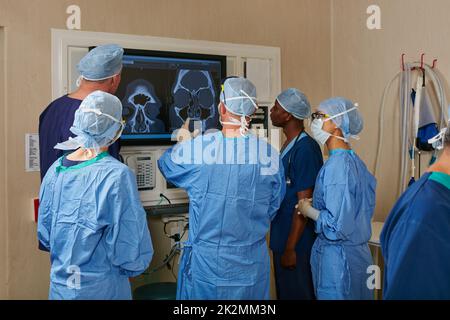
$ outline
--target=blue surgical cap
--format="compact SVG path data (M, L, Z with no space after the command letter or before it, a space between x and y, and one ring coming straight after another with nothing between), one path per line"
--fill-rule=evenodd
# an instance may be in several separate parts
M253 114L257 110L256 93L256 89L252 82L247 79L240 77L230 78L225 81L223 85L223 89L220 95L220 101L224 103L226 109L230 112L236 115L244 116L248 116Z
M55 146L56 149L69 150L73 150L80 147L87 148L94 148L97 152L100 147L108 146L118 138L123 128L122 117L122 105L120 100L114 95L101 91L97 90L88 95L82 102L76 111L73 124L70 130L76 137L65 142L59 144Z
M343 113L343 114L331 120L340 128L346 139L350 136L359 134L363 128L363 120L357 108L346 113L345 112L357 106L351 101L347 99L340 97L336 97L324 101L319 104L318 110L331 116L336 115Z
M302 92L297 89L293 88L289 88L278 95L277 100L281 107L286 111L291 114L298 119L307 119L311 113L311 109L310 104L306 96Z
M77 68L81 76L86 80L97 81L106 79L116 75L122 70L122 59L124 50L120 46L113 44L109 44L96 47L84 56L77 65Z

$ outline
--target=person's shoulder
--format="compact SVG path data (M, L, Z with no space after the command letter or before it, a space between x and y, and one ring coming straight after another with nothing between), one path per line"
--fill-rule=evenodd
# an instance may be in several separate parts
M307 152L316 152L321 153L321 149L317 141L307 134L307 135L300 140L297 148L302 151Z
M69 97L67 96L69 95L64 95L52 101L44 110L41 114L40 117L41 121L44 118L47 113L52 112L58 108L64 105L65 106L71 106L78 107L80 103L81 105L81 100L73 99Z
M109 155L103 159L105 160L105 163L107 163L107 167L114 171L116 171L120 173L123 172L127 172L132 170L128 167L128 166L110 155Z
M401 195L394 205L388 217L388 221L407 221L416 223L423 220L425 213L433 206L435 201L434 196L426 191L429 173L425 175L408 187Z
M300 138L299 144L307 145L316 146L320 147L316 140L309 135L310 134L305 133L304 137L301 140Z
M405 193L409 192L415 194L411 205L412 211L418 213L417 217L422 214L427 220L437 220L438 216L448 217L448 214L450 206L449 201L450 197L446 188L445 192L439 191L440 186L436 186L435 182L429 178L432 174L428 173L424 175L417 181L409 187ZM446 219L450 221L450 217Z
M359 168L359 172L364 172L369 178L375 182L376 182L376 179L372 172L369 169L364 161L357 153L353 153L353 156L351 155L353 159L356 159L357 164Z
M133 171L126 165L121 162L110 155L107 156L96 163L96 169L100 169L99 172L101 172L106 176L121 178L128 176L133 175Z
M193 139L204 139L209 140L213 138L218 138L222 136L222 135L221 131L215 129L213 130L209 130L207 131L203 134L198 135Z
M70 98L68 95L64 95L52 101L47 107L47 109L50 108L58 107L58 106L69 103L77 103L82 101Z
M323 165L323 173L325 177L330 184L347 184L351 175L350 164L352 161L350 157L350 154L346 152L330 155Z
M42 181L42 184L44 184L48 183L57 176L57 167L60 165L62 156L55 161L53 163L48 169Z

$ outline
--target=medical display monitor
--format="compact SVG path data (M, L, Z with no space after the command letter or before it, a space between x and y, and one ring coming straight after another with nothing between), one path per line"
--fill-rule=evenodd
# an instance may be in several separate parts
M209 129L216 129L220 128L217 106L219 102L220 87L221 79L226 76L226 56L154 51L133 50L125 49L120 84L116 93L123 105L123 119L127 122L121 138L122 144L127 145L165 145L174 143L171 139L173 131L181 127L187 118L192 119L190 129L193 132L193 120L199 123L203 132Z

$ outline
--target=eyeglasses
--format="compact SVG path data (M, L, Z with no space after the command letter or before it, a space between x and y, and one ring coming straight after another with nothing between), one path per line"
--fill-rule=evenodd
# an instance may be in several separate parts
M321 113L322 112L316 112L311 114L311 119L313 120L317 119L330 118L330 115Z

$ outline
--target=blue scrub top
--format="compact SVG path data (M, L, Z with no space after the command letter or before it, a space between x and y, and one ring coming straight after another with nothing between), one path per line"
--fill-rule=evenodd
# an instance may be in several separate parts
M159 168L166 180L181 188L185 188L190 198L189 215L189 235L184 247L179 269L177 299L261 300L270 298L270 261L266 240L266 234L285 194L285 180L283 167L279 165L279 153L263 139L251 134L246 137L225 138L221 131L198 136L195 139L180 143L166 151L158 161Z
M64 95L51 103L41 114L39 120L39 137L40 159L40 164L41 180L43 179L47 171L54 162L64 154L63 150L54 149L54 146L58 143L63 142L69 139L69 137L76 137L70 131L71 126L73 125L75 112L79 107L82 101L82 100L70 98L68 95ZM109 148L110 155L119 160L120 143L119 140Z
M301 139L283 156L282 161L286 177L290 177L291 181L291 185L286 187L286 194L280 208L271 225L270 240L270 248L275 252L282 253L285 249L286 243L290 233L292 221L292 216L294 208L298 201L297 193L312 188L314 188L317 176L323 164L323 159L320 147L315 140L308 135ZM315 235L314 230L314 222L309 220L302 237L296 247L297 251L304 247L304 242L311 243L310 248L314 240ZM289 157L291 157L291 164L288 173L289 161Z
M51 263L49 299L73 299L90 300L131 299L131 291L129 277L140 275L149 265L153 255L153 247L147 222L147 218L139 197L135 176L129 168L104 152L93 159L66 167L62 158L56 161L48 171L41 185L39 215L37 231L39 243L49 251ZM69 285L76 269L79 269L79 288L75 289Z
M385 273L383 293L384 299L450 299L450 234L449 230L450 222L450 176L442 173L426 173L421 179L409 187L400 198L392 210L385 223L381 236L382 251L385 262Z

